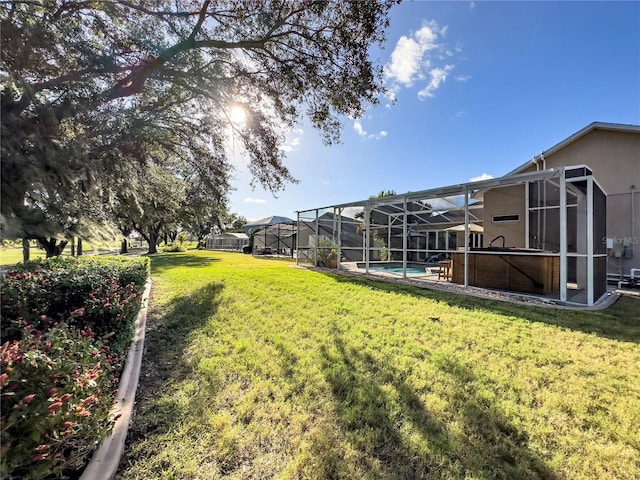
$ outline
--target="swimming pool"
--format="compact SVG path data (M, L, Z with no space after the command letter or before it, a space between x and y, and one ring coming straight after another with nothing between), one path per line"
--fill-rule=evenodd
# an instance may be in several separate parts
M376 271L392 273L397 273L402 274L403 270L402 266L392 265L370 265L369 270ZM407 266L406 273L409 274L425 274L425 267Z

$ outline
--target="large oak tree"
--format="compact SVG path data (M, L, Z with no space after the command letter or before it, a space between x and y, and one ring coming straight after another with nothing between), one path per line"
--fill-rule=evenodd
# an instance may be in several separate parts
M125 190L135 191L139 176L121 179L127 163L137 162L145 169L154 165L147 150L154 146L170 151L211 187L211 195L221 199L228 188L228 167L225 148L229 135L235 135L244 149L254 181L275 192L293 179L283 162L283 132L307 116L328 144L338 140L341 116L359 117L367 104L376 104L382 89L382 70L368 57L371 45L383 42L392 0L303 0L299 1L257 0L112 0L60 1L0 1L2 62L0 66L2 235L10 237L60 237L82 234L77 225L100 225L103 220L99 204L112 201ZM234 123L229 113L238 106L246 110L246 122Z

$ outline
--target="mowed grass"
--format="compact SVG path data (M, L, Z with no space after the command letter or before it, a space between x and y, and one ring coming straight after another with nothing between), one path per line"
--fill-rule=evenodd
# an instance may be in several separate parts
M23 261L23 251L21 246L13 246L11 247L0 247L0 266L10 267ZM112 254L118 251L120 245L104 246L93 246L87 242L84 242L83 249L83 254L88 255L104 253L107 254ZM39 258L43 259L47 256L43 249L31 246L30 251L30 260L35 260ZM63 251L63 256L71 255L71 248L69 244Z
M534 308L294 268L290 262L214 251L152 256L153 295L137 408L118 479L249 479L266 478L289 479L490 479L640 479L640 298L625 297L605 311L593 312Z
M23 261L23 252L21 247L0 247L0 266L12 266ZM45 254L44 250L37 248L30 248L30 259L34 260L38 258L45 258Z

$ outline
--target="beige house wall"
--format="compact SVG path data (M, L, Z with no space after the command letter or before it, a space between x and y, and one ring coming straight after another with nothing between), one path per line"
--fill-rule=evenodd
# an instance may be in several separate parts
M493 189L486 193L484 199L485 204L484 231L484 245L488 246L491 241L500 235L505 237L505 246L522 248L525 247L525 217L526 213L524 200L525 196L525 188L523 184L513 186ZM520 220L513 222L495 222L493 217L501 215L518 215ZM502 239L494 241L494 246L502 246Z
M575 165L587 165L592 171L596 181L607 195L607 237L613 238L613 249L609 251L608 272L628 274L631 268L640 268L640 132L627 132L596 128L574 141L552 153L544 153L544 160L518 172L521 173L541 169ZM519 233L522 242L524 242L524 188L519 190L519 198L515 192L502 192L508 189L493 189L485 193L485 240L489 241L497 235L501 234L508 238ZM520 225L496 225L491 222L492 215L507 213L512 209L514 214L518 209L522 210ZM513 244L507 240L507 246L525 246ZM598 240L606 243L606 238Z

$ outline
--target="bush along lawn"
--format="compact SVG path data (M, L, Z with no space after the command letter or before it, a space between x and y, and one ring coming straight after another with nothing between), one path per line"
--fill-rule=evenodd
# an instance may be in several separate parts
M625 297L604 311L573 311L506 303L290 267L290 262L219 252L192 252L152 256L153 292L136 410L118 479L421 479L640 479L640 297Z
M5 478L43 478L49 476L73 475L84 466L88 457L110 430L114 419L110 417L127 348L131 340L143 289L149 273L149 258L117 257L59 257L17 265L0 283L2 345L0 349L1 450L0 477Z

